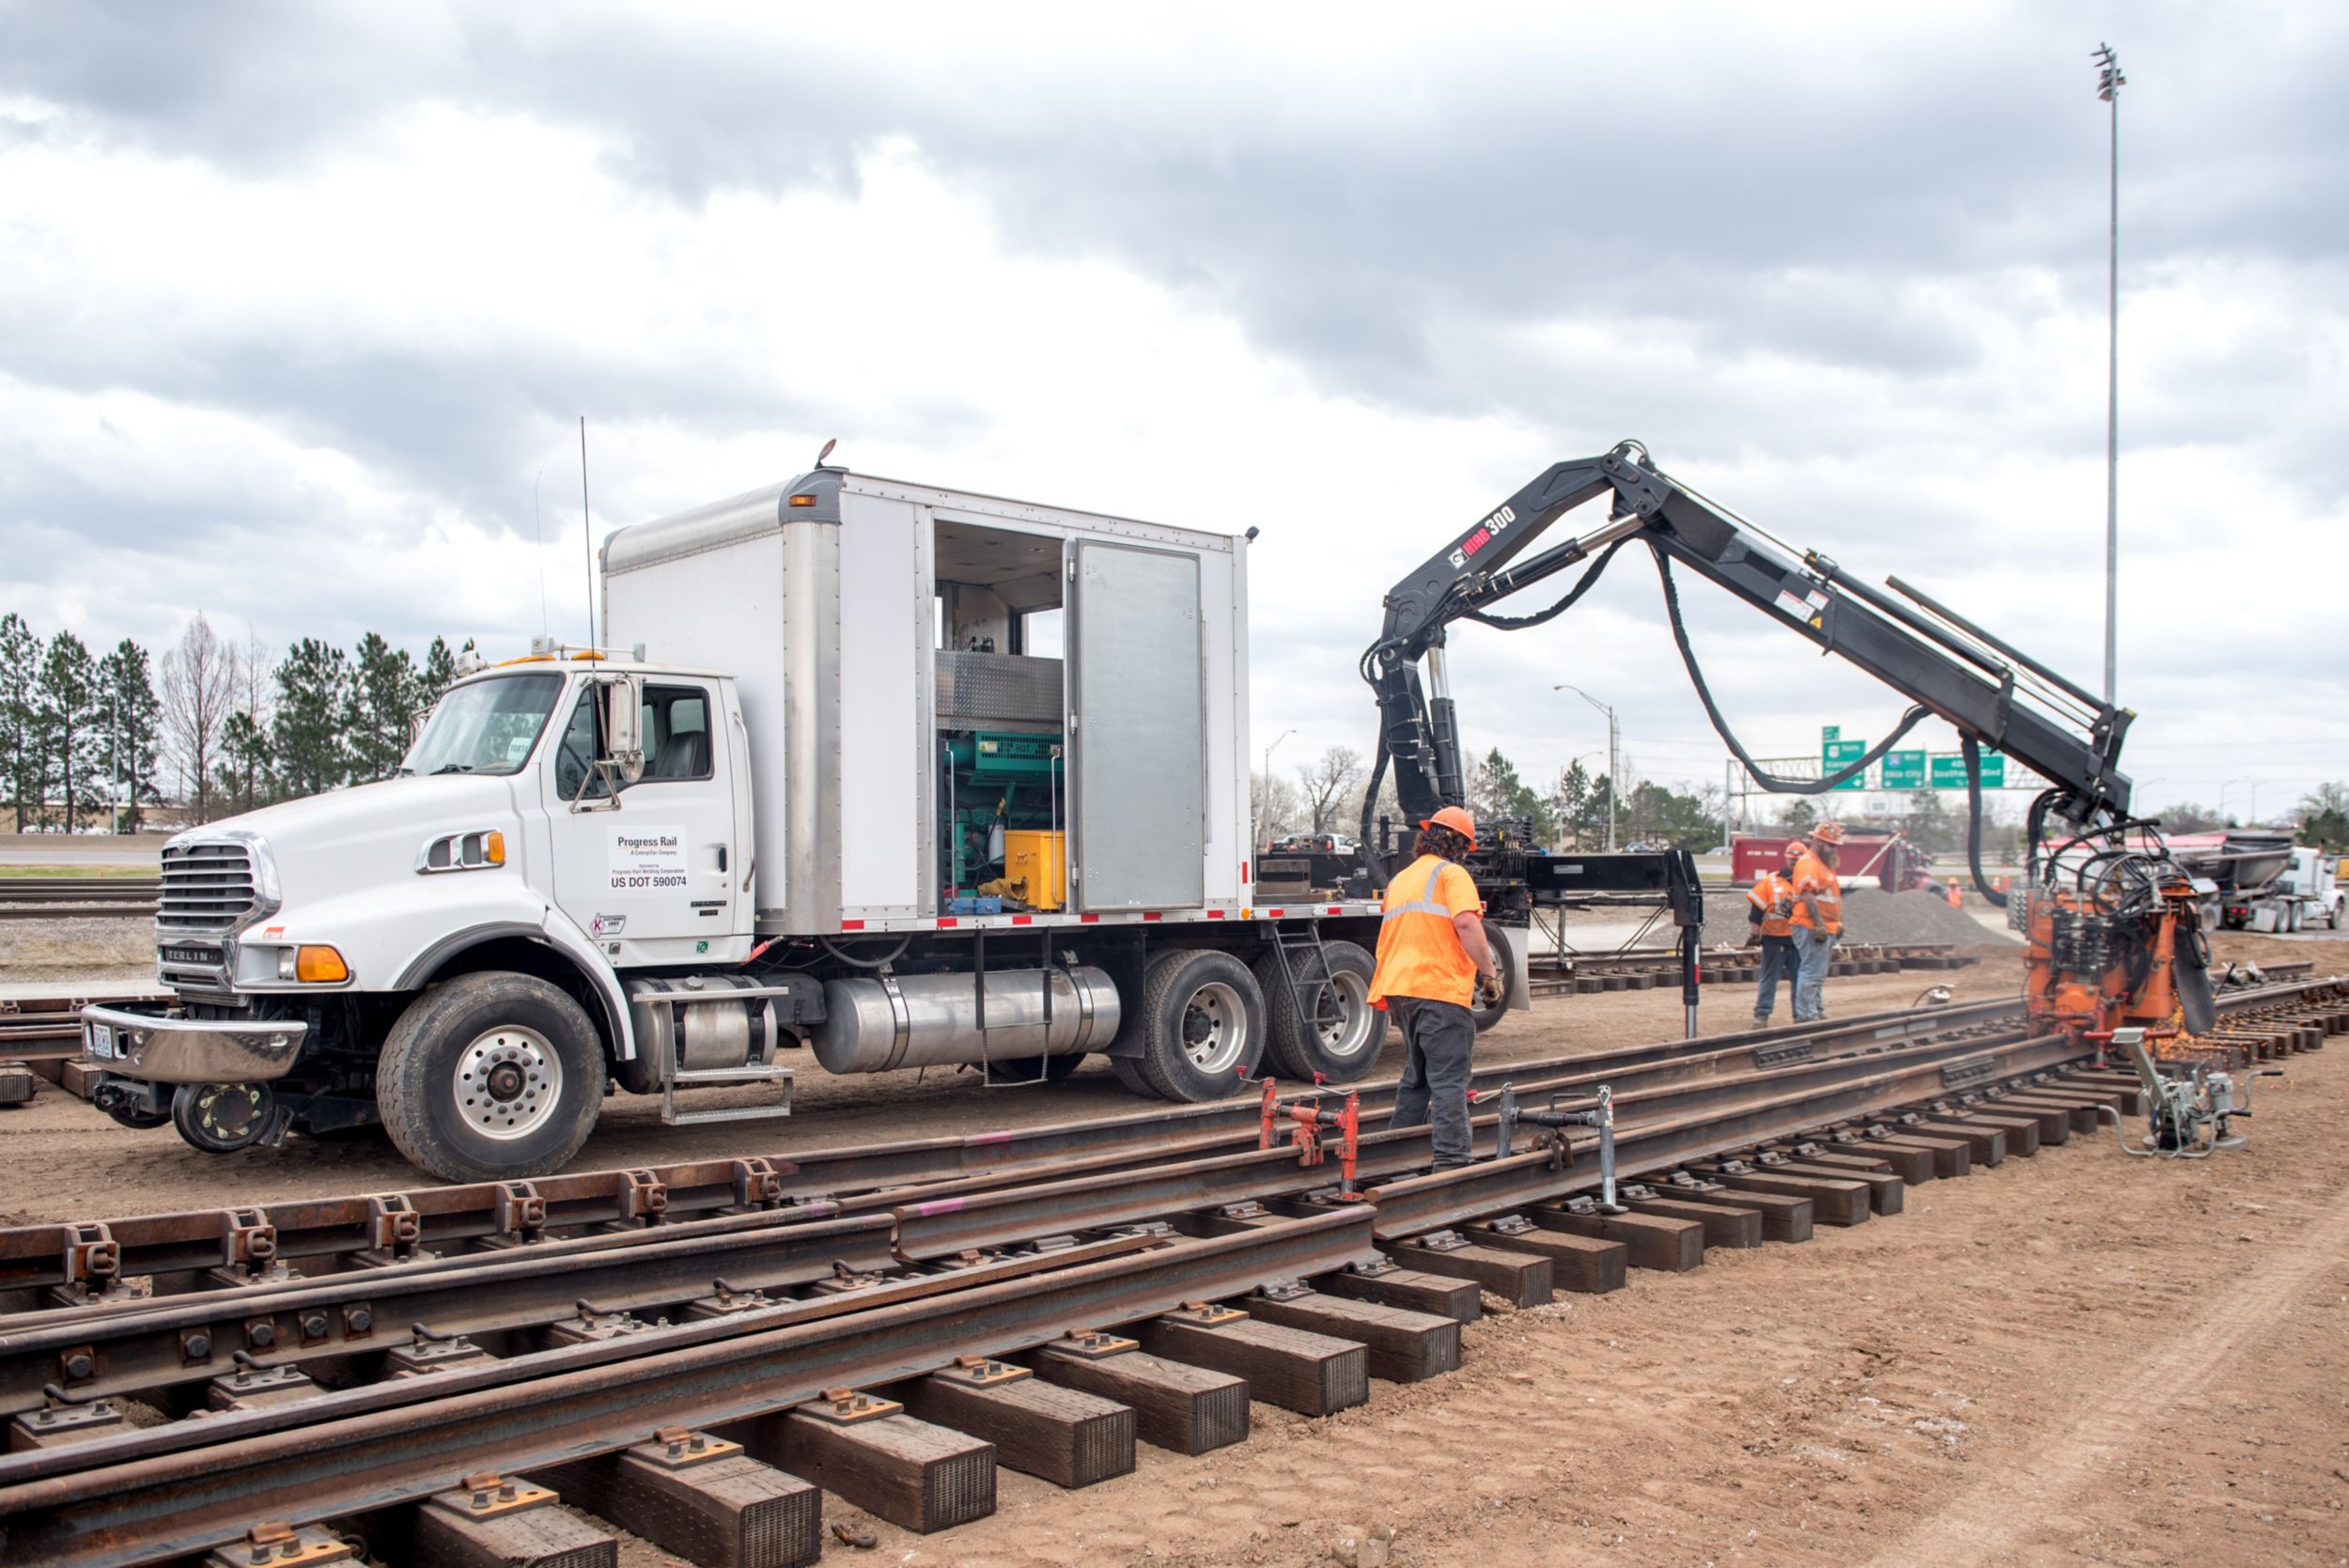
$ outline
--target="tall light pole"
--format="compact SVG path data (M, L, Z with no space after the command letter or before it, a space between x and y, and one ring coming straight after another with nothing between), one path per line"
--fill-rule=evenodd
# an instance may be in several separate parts
M1280 744L1296 732L1293 727L1284 731L1265 748L1264 781L1265 808L1268 815L1270 809L1272 780L1270 768L1272 753Z
M2117 642L2117 118L2119 89L2126 84L2116 54L2108 44L2101 44L2092 57L2098 63L2099 98L2111 106L2110 126L2108 302L2108 386L2107 582L2103 697L2108 706L2116 702Z
M1606 715L1609 728L1609 818L1607 849L1610 854L1616 849L1616 804L1621 790L1618 771L1619 733L1615 709L1575 686L1561 682L1553 687L1553 691L1571 691Z
M2225 802L2227 791L2235 784L2250 782L2248 775L2231 780L2222 784L2219 795L2217 811L2220 820L2220 827L2224 827L2226 822Z

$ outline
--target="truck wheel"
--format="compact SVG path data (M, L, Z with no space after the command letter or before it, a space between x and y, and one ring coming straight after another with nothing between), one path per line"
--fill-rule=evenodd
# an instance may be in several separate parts
M1158 1098L1158 1093L1142 1072L1138 1058L1111 1056L1106 1058L1115 1077L1126 1089L1136 1095L1146 1098Z
M1146 972L1142 1002L1144 1027L1143 1051L1135 1063L1154 1092L1165 1099L1191 1103L1223 1098L1245 1087L1262 1059L1266 1036L1264 1001L1252 972L1236 956L1211 948L1166 952L1152 961Z
M1351 1082L1366 1075L1384 1045L1388 1014L1369 1005L1369 990L1376 965L1370 954L1351 941L1324 942L1330 974L1324 985L1320 957L1310 949L1290 952L1290 968L1313 1021L1300 1020L1299 1004L1278 953L1268 953L1252 967L1269 1024L1266 1053L1268 1070L1310 1084L1317 1073L1331 1083Z
M554 985L532 975L490 971L467 974L428 991L410 1004L390 1032L379 1063L375 1090L384 1126L399 1150L413 1164L444 1180L465 1182L516 1179L555 1172L577 1152L596 1122L605 1093L606 1066L600 1039L579 1003Z
M1502 983L1503 990L1501 999L1489 1007L1471 1006L1470 1010L1477 1032L1481 1033L1499 1022L1517 1000L1517 982L1508 941L1522 939L1521 935L1486 922L1482 923L1486 939L1492 951Z

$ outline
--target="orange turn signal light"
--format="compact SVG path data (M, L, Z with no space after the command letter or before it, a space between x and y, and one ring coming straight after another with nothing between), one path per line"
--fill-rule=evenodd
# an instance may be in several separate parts
M502 831L490 830L482 836L483 856L487 864L499 867L505 863L506 848Z
M788 499L788 506L796 508L816 506L817 500L817 494L812 493L792 494Z
M335 948L324 945L303 945L298 948L296 957L296 976L303 983L337 983L350 979L350 971L342 956Z

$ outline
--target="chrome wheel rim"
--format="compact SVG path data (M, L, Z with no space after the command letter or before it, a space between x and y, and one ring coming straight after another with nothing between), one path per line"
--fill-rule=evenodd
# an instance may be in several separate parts
M548 1039L537 1031L519 1026L503 1026L481 1033L459 1056L451 1083L458 1113L471 1131L500 1142L525 1138L544 1127L554 1116L562 1096L563 1076L560 1063Z
M1183 1048L1191 1064L1202 1072L1213 1074L1230 1070L1242 1060L1249 1046L1249 1021L1244 1001L1234 986L1221 982L1211 982L1197 988L1186 1004L1182 1022Z
M1338 1061L1349 1060L1363 1053L1372 1035L1373 1019L1364 978L1350 972L1340 972L1330 977L1328 986L1320 987L1316 1001L1316 1030L1324 1053Z

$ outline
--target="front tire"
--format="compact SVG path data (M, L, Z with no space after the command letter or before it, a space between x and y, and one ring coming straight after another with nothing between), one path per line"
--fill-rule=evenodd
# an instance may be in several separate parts
M431 1174L458 1183L518 1179L552 1173L568 1163L593 1128L605 1094L606 1065L600 1039L579 1002L552 984L531 975L491 971L463 975L428 991L403 1012L384 1044L375 1091L385 1128L405 1157Z
M1252 972L1234 955L1211 949L1168 951L1152 961L1146 972L1143 999L1144 1032L1143 1049L1135 1065L1156 1094L1168 1100L1191 1104L1223 1098L1244 1088L1262 1060L1266 1039L1265 1004Z
M1303 1019L1278 953L1268 953L1252 967L1270 1024L1266 1054L1272 1071L1303 1081L1352 1082L1363 1077L1377 1061L1384 1043L1389 1015L1369 1005L1369 991L1376 966L1371 955L1357 944L1344 941L1324 942L1330 972L1325 985L1321 959L1314 951L1292 949L1290 967L1312 1019Z

